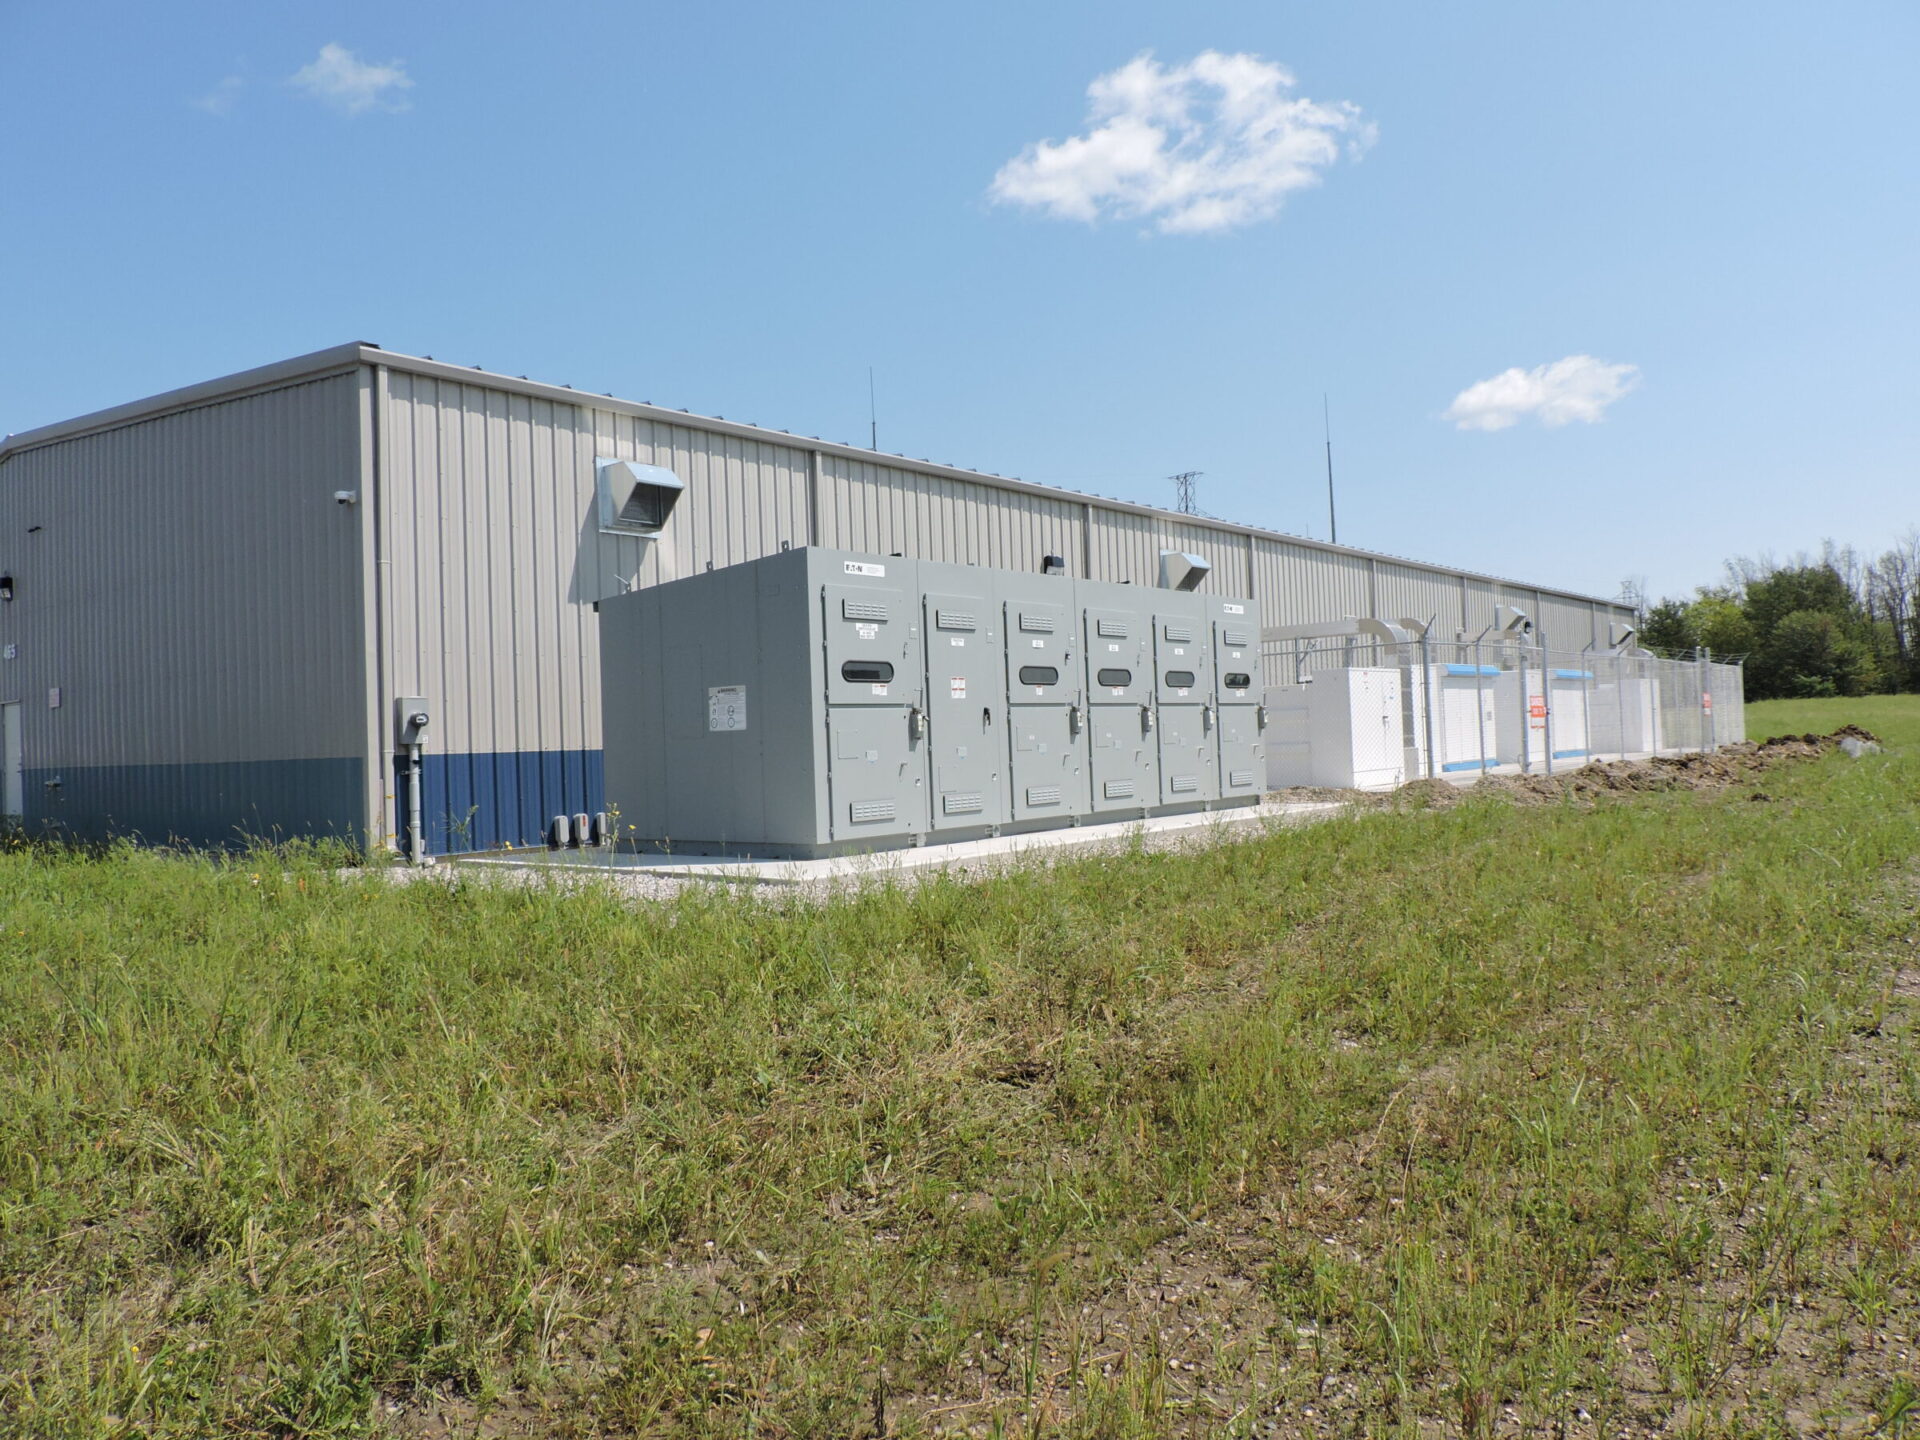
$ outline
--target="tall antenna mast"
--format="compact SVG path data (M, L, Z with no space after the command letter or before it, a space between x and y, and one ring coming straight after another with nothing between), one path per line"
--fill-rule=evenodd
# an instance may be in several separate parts
M1196 501L1194 481L1205 472L1187 471L1169 477L1176 488L1176 509L1180 514L1197 515L1201 513Z
M870 411L870 448L877 452L877 406L875 397L874 376L874 369L870 365L869 370Z
M1323 423L1325 434L1325 446L1327 477L1330 542L1337 544L1337 524L1335 504L1334 478L1330 429L1330 411L1327 394L1323 391Z

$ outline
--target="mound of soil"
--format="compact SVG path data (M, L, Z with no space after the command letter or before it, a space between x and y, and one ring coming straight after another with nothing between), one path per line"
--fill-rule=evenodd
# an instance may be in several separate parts
M1722 746L1718 751L1654 757L1643 761L1594 761L1578 769L1550 775L1484 776L1468 787L1436 779L1419 779L1380 798L1396 806L1445 807L1476 795L1499 795L1521 804L1557 803L1565 800L1590 801L1601 795L1681 790L1704 792L1720 790L1753 778L1784 761L1817 758L1847 738L1878 743L1876 735L1851 723L1825 735L1788 735Z

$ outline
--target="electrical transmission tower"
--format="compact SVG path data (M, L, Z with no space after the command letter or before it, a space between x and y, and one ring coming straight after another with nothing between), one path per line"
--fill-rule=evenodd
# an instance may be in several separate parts
M1199 508L1195 496L1195 480L1205 472L1189 471L1169 477L1176 488L1176 499L1175 508L1180 514L1199 515L1203 513Z

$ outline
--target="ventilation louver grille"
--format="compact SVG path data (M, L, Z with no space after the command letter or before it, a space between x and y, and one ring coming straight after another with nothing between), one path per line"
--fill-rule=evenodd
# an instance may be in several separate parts
M1177 643L1192 643L1192 631L1188 626L1168 624L1163 627L1163 635L1167 641Z
M1172 793L1196 793L1199 788L1198 778L1194 776L1172 776L1169 783L1169 788Z
M1097 632L1100 636L1108 638L1126 638L1129 632L1127 623L1122 620L1102 619L1097 622Z
M1104 783L1103 791L1105 798L1110 799L1132 798L1135 794L1135 783L1130 780L1109 780Z
M1222 636L1223 641L1229 648L1243 648L1249 645L1250 641L1246 632L1235 630L1224 630Z
M984 807L982 794L978 792L950 792L943 794L943 810L947 815L980 813Z
M1026 792L1026 802L1031 807L1058 805L1061 800L1061 791L1059 786L1028 786Z
M895 802L888 801L858 801L850 803L850 817L853 822L858 823L893 820L896 814Z
M887 608L884 604L843 599L842 606L843 619L859 621L884 622L889 618Z
M1021 613L1019 620L1020 631L1032 633L1052 633L1055 629L1054 619L1050 616Z
M1231 788L1240 789L1255 787L1257 777L1255 771L1233 771L1230 775L1229 782Z
M977 629L977 620L975 615L965 612L943 610L936 610L936 626L944 630L964 630L971 631Z
M595 460L600 526L604 531L654 536L665 527L673 508L684 492L683 482L668 468L602 457Z

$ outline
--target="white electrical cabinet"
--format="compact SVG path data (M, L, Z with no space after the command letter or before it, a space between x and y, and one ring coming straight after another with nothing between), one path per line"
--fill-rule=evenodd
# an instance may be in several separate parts
M1498 724L1496 700L1500 667L1488 664L1439 664L1412 672L1416 688L1414 713L1423 722L1416 725L1421 774L1426 772L1426 749L1430 739L1425 722L1426 685L1436 698L1432 713L1431 741L1439 773L1473 772L1492 768L1496 763Z
M1406 782L1405 711L1401 672L1397 668L1356 667L1318 672L1310 683L1276 686L1266 691L1268 781L1271 788L1298 786L1375 789L1392 787Z

